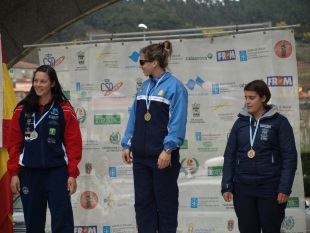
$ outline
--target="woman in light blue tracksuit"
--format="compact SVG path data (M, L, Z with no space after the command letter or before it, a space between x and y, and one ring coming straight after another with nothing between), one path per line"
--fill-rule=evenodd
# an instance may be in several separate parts
M168 63L168 59L171 55L172 51L172 45L170 41L166 41L158 44L152 44L142 49L140 57L140 67L148 78L140 87L133 104L124 138L122 141L123 150L122 159L127 164L133 163L134 184L135 192L135 206L137 227L139 233L154 233L157 231L161 233L175 233L177 228L178 200L178 196L179 192L177 183L180 167L180 160L179 148L184 142L187 118L188 94L186 89L183 84L166 70Z

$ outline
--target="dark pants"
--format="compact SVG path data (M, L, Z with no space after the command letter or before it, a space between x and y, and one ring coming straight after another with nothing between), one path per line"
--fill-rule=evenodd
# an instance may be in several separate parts
M51 224L53 233L65 233L74 232L73 213L69 193L67 189L68 174L67 167L59 167L61 168L39 169L22 168L20 173L21 191L21 196L27 233L44 233L45 229L47 202L50 209L51 215Z
M278 204L277 199L278 194L277 190L278 186L278 182L273 182L260 185L250 185L238 183L234 183L234 192L233 199L235 211L238 218L238 224L240 233L280 233L281 225L283 220L285 216L285 209L287 203L282 204Z
M178 217L178 199L179 193L177 181L180 169L179 155L174 153L171 157L171 165L163 169L159 169L157 164L158 158L145 158L134 156L133 161L134 186L135 190L135 204L136 220L139 233L154 233L157 231L160 233L175 233L178 225L177 219Z

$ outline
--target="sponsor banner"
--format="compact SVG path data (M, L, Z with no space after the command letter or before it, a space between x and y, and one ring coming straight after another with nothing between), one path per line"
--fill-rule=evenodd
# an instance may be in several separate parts
M185 143L181 148L181 167L179 179L180 191L179 225L178 232L238 232L238 226L232 203L225 203L220 193L220 186L224 152L231 128L241 110L245 108L243 88L247 83L260 78L268 84L272 95L270 103L277 105L280 112L288 118L294 129L296 144L300 145L299 118L298 80L294 34L289 30L274 31L249 33L223 37L194 39L171 40L174 53L171 58L168 70L175 76L180 79L188 91L189 97L187 129ZM41 63L54 66L65 92L75 109L79 120L83 139L83 157L79 167L82 173L78 179L78 191L72 198L76 227L75 231L102 232L135 232L133 177L131 165L125 165L121 159L122 150L120 142L123 137L135 95L142 82L147 79L139 67L140 49L149 44L138 41L125 43L105 43L69 46L60 46L41 48L39 55ZM298 216L304 212L304 197L301 164L299 163L289 204L286 211L285 232L305 232L305 221ZM206 219L215 219L207 224Z

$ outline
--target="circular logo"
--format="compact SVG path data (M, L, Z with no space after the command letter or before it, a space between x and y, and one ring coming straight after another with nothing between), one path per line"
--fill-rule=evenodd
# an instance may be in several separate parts
M86 119L86 112L84 108L82 106L81 108L77 108L76 111L77 118L80 123L84 123Z
M86 191L82 193L80 197L80 202L81 206L85 209L91 209L95 208L98 203L98 198L97 194L91 191Z
M278 41L275 45L274 50L276 55L280 58L288 58L292 53L292 46L290 42L286 40L280 40L282 41Z

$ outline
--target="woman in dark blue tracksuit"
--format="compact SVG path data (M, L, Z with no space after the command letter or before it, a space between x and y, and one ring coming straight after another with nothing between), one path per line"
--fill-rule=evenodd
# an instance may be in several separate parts
M222 184L222 193L225 201L229 201L233 198L235 211L238 218L238 226L241 233L280 233L281 224L285 216L285 210L289 195L290 195L297 166L297 154L293 130L287 118L278 113L276 105L266 105L271 96L268 86L261 80L256 80L247 84L244 89L246 108L239 115L232 129L229 137L224 155L224 162Z
M175 233L177 228L178 200L178 196L179 192L177 183L180 167L179 157L180 159L179 148L184 142L187 117L188 93L184 86L180 81L165 70L168 64L168 59L171 55L172 51L172 45L170 41L165 41L164 43L154 44L148 46L142 49L140 57L140 65L145 75L149 77L141 86L136 94L136 98L133 104L124 138L122 141L123 150L122 159L127 164L133 163L134 184L135 192L135 207L137 228L139 233L154 233L157 231L161 233Z

